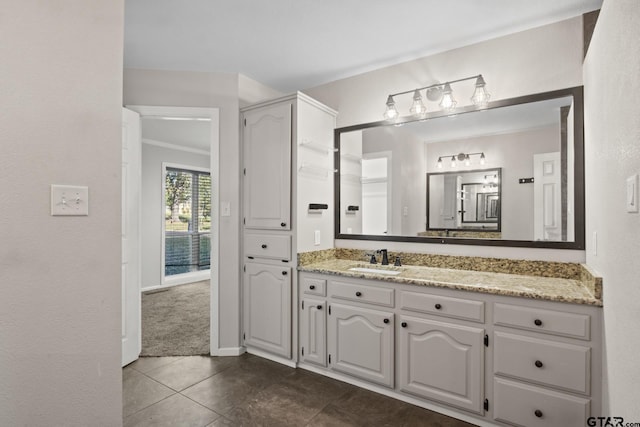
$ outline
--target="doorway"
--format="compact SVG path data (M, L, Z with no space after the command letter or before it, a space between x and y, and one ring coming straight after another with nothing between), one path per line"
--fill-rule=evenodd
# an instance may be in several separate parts
M219 111L215 108L128 106L140 114L142 150L141 243L142 250L140 292L142 296L142 325L146 325L145 307L183 310L174 317L178 320L186 319L189 311L206 310L201 314L193 317L207 322L205 335L202 339L207 354L216 353L218 346L218 324L217 320L218 294L218 249L219 161ZM167 180L180 175L183 193L170 208L167 221ZM154 325L168 328L173 325L169 315L155 316ZM152 355L173 355L202 354L201 350L190 354L188 350L172 350L175 354L168 353ZM160 330L156 337L180 336L185 334ZM155 303L145 305L145 298Z

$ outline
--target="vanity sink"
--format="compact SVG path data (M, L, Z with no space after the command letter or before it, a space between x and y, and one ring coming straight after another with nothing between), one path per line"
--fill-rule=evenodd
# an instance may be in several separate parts
M349 268L349 271L377 274L387 275L391 275L393 276L397 275L401 273L401 271L388 270L371 268L359 267L352 267L354 268Z

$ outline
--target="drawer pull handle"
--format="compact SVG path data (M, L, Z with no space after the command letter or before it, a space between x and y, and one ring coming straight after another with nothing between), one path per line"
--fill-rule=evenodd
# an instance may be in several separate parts
M354 294L358 297L359 297L363 294L359 291Z
M535 362L535 366L539 368L542 368L543 364L540 360L536 360Z
M282 275L285 276L288 274L287 271L282 271Z
M435 303L435 309L440 310L442 308L441 304L437 303L436 305Z
M407 327L407 323L406 322L402 322L401 325L404 329L405 328Z
M317 305L316 309L317 308L319 310L323 309L322 308L322 305Z
M386 318L382 321L386 324L390 323L389 322L389 319L387 318Z
M280 227L286 227L286 223L284 222L283 221L280 225L282 226Z
M536 417L541 418L542 418L543 414L541 410L535 410L534 413Z
M262 249L266 249L267 247L267 245L266 244L262 244L261 247Z
M309 288L310 290L314 290L315 289L315 285L310 285Z
M536 319L535 318L534 323L536 326L540 326L542 325L542 321L540 319Z

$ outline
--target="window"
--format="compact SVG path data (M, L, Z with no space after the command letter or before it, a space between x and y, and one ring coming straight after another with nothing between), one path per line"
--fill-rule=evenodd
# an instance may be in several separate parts
M210 269L211 225L211 175L207 172L169 167L165 167L165 227L164 276L169 276Z

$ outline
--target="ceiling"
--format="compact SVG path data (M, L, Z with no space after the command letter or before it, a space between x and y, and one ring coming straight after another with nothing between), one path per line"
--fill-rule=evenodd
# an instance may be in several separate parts
M577 16L600 7L603 0L404 0L400 2L383 0L126 0L125 19L125 68L136 68L241 73L282 92L288 92L308 88L375 69Z

